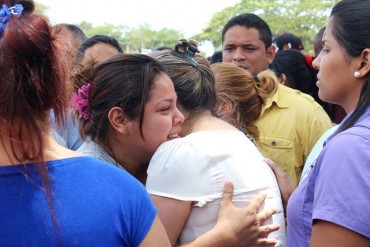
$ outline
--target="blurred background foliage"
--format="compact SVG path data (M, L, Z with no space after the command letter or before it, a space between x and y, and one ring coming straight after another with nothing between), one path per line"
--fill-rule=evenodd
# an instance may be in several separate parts
M330 13L330 10L338 0L241 0L240 2L231 7L226 8L221 11L214 14L201 32L191 37L185 37L194 39L201 43L210 42L216 51L221 49L221 35L223 27L229 19L238 14L249 12L257 14L269 24L274 37L285 32L289 32L294 34L301 38L304 46L307 53L313 54L313 40L316 33L320 28L324 27ZM96 34L103 34L112 36L117 39L126 52L142 52L145 50L152 50L159 47L173 47L176 41L180 38L185 38L183 33L177 30L168 28L164 28L160 30L155 30L148 24L132 27L121 25L106 24L99 26L93 26L91 23L85 22L79 23L69 23L79 26L85 33L88 38ZM45 15L47 11L47 6L37 3L36 10L40 13Z

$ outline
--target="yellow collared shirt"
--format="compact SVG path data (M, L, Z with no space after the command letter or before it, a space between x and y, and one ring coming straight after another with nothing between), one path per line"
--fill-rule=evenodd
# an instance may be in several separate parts
M282 167L287 173L295 186L298 184L305 161L316 142L325 131L333 126L329 117L321 106L310 96L301 92L279 84L278 88L274 96L267 101L260 118L257 122L260 132L260 143L256 143L261 153L266 157L270 158Z

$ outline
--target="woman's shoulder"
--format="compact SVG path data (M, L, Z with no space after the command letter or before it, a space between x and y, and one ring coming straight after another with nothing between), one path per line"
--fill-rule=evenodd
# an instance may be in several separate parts
M80 179L81 183L85 180L86 183L98 183L107 187L111 186L112 187L122 186L128 188L132 188L136 186L143 187L141 183L136 180L133 176L126 171L117 167L112 164L106 162L93 157L85 156L75 156L77 157L72 157L48 162L48 164L50 171L55 173L55 175L59 176L63 176L64 178L73 176Z
M242 145L240 146L252 145L250 140L240 131L200 131L198 132L194 132L187 136L173 140L165 142L157 149L156 154L165 153L176 152L177 154L193 152L198 153L198 152L205 153L213 153L218 150L222 150L224 146L236 145L234 146Z
M328 146L333 146L337 149L341 150L344 149L344 150L357 149L362 146L365 145L370 145L370 119L366 120L368 121L362 121L357 123L353 126L339 133L333 135L327 142Z
M345 176L354 172L359 172L365 168L364 166L370 158L370 152L368 151L370 147L370 128L366 128L359 126L353 126L353 127L332 136L326 141L323 149L318 158L317 166L319 165L321 171L327 171L329 175L332 174L339 176L338 169Z

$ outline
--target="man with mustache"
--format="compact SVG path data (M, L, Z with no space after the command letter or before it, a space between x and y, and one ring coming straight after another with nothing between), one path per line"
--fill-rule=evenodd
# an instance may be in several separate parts
M279 84L276 91L273 96L266 101L260 118L257 123L260 133L260 142L256 144L263 155L270 158L280 165L288 174L294 186L298 184L304 163L312 148L320 136L328 129L333 126L330 119L321 106L310 96ZM267 23L255 14L249 13L245 13L234 17L224 26L222 34L222 50L223 62L231 63L249 71L258 78L258 73L268 69L269 64L271 64L275 56L275 48L272 44L272 33Z

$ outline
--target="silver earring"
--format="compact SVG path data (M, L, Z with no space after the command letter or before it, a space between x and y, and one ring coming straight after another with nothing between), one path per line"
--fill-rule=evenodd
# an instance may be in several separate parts
M359 71L355 71L354 73L354 77L357 78L358 78L362 75L361 74Z

